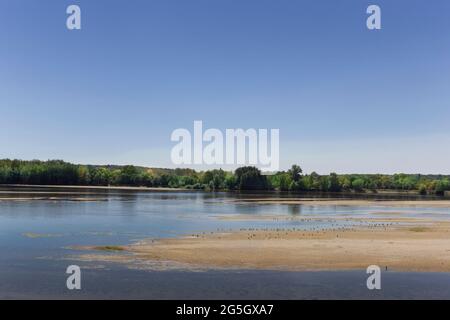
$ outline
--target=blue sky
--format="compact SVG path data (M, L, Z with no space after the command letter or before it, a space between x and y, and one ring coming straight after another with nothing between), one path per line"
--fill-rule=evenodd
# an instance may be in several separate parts
M446 0L423 1L295 0L136 0L132 1L96 0L83 1L49 0L42 1L0 0L0 158L45 159L55 158L80 163L105 164L110 163L170 167L171 132L177 128L192 128L194 120L202 120L206 128L280 128L281 168L297 162L308 172L399 172L450 173L450 2ZM382 11L382 31L369 31L366 27L366 9L369 4L378 4ZM82 11L82 31L69 31L66 27L66 6L78 4Z

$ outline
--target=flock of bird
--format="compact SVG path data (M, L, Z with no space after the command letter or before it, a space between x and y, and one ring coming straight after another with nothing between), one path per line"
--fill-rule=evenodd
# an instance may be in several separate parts
M237 231L245 233L248 240L259 239L267 240L276 239L291 239L295 238L302 239L310 237L313 238L332 232L336 232L336 238L339 238L339 234L350 232L356 232L362 227L372 230L377 230L382 229L387 230L387 228L399 222L379 222L360 220L356 223L350 224L354 220L346 219L339 221L335 219L324 219L320 220L304 218L306 219L296 219L300 222L306 223L303 227L281 228L282 227L270 228L240 228L236 230L231 228L217 228L216 232L204 232L197 234L192 234L192 238L199 238L203 239L210 235L214 235L220 239L222 234ZM307 223L317 222L324 224L322 225L308 226ZM278 218L274 218L274 221L278 221ZM342 221L346 222L343 225Z

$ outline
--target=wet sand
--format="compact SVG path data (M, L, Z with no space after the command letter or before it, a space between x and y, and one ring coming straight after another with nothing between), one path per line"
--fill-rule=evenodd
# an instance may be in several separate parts
M322 222L335 223L339 222L368 223L386 222L387 223L421 223L419 222L427 223L433 221L429 218L410 217L407 212L378 212L376 211L371 213L372 217L362 218L358 218L354 216L343 214L338 215L340 216L332 216L324 217L320 215L297 216L273 214L219 214L214 216L217 220L232 221L266 221L271 222L292 221L308 223L309 222Z
M249 198L247 199L242 199L230 200L234 203L244 203L267 204L285 204L296 205L327 206L371 206L375 207L379 206L388 207L413 207L436 208L450 208L450 200L380 200L358 199L331 199L309 198Z
M37 185L15 184L2 184L0 187L7 187L5 188L11 187L18 188L49 189L81 189L104 190L115 190L146 191L192 191L191 189L181 188L157 187L146 187L142 186L138 187L124 186L101 186L79 185ZM12 193L9 190L8 193Z
M90 198L68 197L13 197L1 198L0 196L0 202L16 202L37 201L60 201L81 202L91 202L104 201L108 201L108 198L102 198L94 197Z

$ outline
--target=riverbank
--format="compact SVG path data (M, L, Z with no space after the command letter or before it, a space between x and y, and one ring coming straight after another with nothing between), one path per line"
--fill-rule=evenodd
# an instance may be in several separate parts
M0 187L11 188L25 188L48 189L81 189L104 190L121 190L128 191L126 190L133 191L175 191L173 192L180 191L195 191L195 190L184 188L155 187L141 187L119 186L99 186L77 185L38 185L16 184L0 184Z
M418 191L414 190L407 191L403 190L389 190L381 189L379 190L368 190L357 192L352 191L330 192L311 191L293 192L274 190L261 190L257 191L253 190L215 190L218 192L232 192L238 194L255 194L281 196L285 198L280 198L274 197L269 200L266 198L258 199L254 198L244 199L239 199L239 201L251 201L256 202L261 200L267 203L272 203L277 202L291 204L285 200L293 201L295 205L295 196L302 195L301 201L316 200L320 197L325 198L336 198L341 201L347 198L352 199L355 201L360 198L402 198L411 199L409 198L427 199L423 201L442 199L449 199L450 192L445 192L444 196L426 195L427 196L420 195ZM93 190L141 191L158 192L216 192L211 190L184 188L132 186L103 186L81 185L43 185L21 184L0 184L0 190L3 188L26 189L30 188L37 189L51 189L56 190L60 189ZM308 199L308 195L315 198Z

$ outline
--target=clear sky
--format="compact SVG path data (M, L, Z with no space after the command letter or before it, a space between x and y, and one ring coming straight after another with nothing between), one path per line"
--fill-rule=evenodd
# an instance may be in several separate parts
M103 164L129 164L170 167L171 132L178 127L192 129L194 120L202 120L206 128L280 128L281 168L298 163L308 172L377 172L450 173L450 0L398 0L394 1L332 0L131 0L73 0L0 0L0 158L42 159L61 159L78 163ZM369 4L378 4L382 11L382 30L370 31L366 28L366 9ZM70 31L66 28L66 6L78 4L82 11L82 30Z

